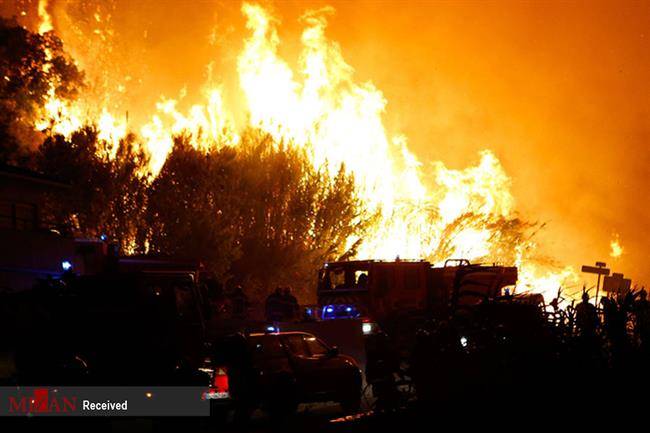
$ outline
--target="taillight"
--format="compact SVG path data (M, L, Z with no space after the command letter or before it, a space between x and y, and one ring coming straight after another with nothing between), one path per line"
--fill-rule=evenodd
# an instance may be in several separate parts
M226 367L216 367L214 371L213 384L216 393L229 395L229 381Z

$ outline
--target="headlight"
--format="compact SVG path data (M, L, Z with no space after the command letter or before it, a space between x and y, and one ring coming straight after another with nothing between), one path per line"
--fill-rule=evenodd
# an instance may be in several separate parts
M369 322L363 322L362 325L362 331L364 335L368 335L373 333L375 329L375 323Z

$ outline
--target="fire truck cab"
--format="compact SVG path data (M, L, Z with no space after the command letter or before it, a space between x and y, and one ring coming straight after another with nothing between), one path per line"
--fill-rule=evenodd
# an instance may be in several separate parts
M318 287L318 296L321 319L365 317L381 318L396 310L404 311L426 309L428 294L427 284L430 265L427 261L399 261L387 262L371 260L349 261L327 263L319 272Z

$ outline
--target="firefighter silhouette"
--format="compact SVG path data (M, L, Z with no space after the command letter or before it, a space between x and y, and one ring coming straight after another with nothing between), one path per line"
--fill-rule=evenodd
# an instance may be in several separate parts
M591 338L595 337L599 322L597 311L595 306L589 302L589 295L587 291L583 289L582 300L576 307L576 326L578 333L578 335L584 338Z
M229 296L232 307L232 316L236 318L244 318L247 316L248 304L248 298L244 292L242 286L237 286Z
M274 322L278 321L282 321L283 317L282 310L282 291L280 287L277 287L266 299L265 307L267 320Z

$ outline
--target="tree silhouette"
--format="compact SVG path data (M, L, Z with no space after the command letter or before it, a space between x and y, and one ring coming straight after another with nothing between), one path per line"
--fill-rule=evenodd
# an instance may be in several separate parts
M144 152L134 143L135 137L130 135L119 143L114 158L109 158L103 150L105 143L97 139L97 132L93 127L89 126L74 133L69 141L59 135L48 137L35 155L36 168L40 171L70 184L71 188L69 194L52 197L46 212L52 220L62 223L77 235L89 237L98 237L103 234L117 242L124 252L138 252L143 250L143 246L137 242L143 235L147 185L146 177L148 160Z
M237 232L238 198L233 189L237 176L235 153L230 147L207 153L194 149L182 135L175 138L174 146L161 171L148 189L148 201L147 218L149 247L152 252L170 254L202 261L207 269L222 277L226 275L231 261L239 252L235 240Z
M240 194L243 202L240 220L242 234L240 239L241 255L233 264L233 274L246 279L251 286L266 289L279 284L292 286L298 295L305 300L315 279L315 271L327 260L335 259L346 254L346 242L351 235L362 235L369 218L364 212L361 201L357 197L353 178L345 173L343 166L333 179L324 169L315 169L304 152L285 143L277 143L268 135L250 130L243 138L237 150L240 163L241 181Z
M334 178L322 170L315 169L303 152L293 146L275 141L270 135L256 130L243 132L241 141L236 147L218 146L206 153L192 148L185 137L177 137L172 152L149 190L147 220L150 231L149 244L153 251L170 253L203 261L205 266L222 278L231 278L262 294L277 285L291 285L305 299L315 276L315 271L325 261L345 255L347 239L353 235L361 236L369 221L357 196L354 182L342 167Z
M7 163L25 163L29 156L29 151L34 149L43 139L41 134L34 130L34 122L50 94L63 99L74 99L83 85L83 75L64 51L61 40L51 32L41 35L33 33L18 25L15 20L0 19L0 161Z

